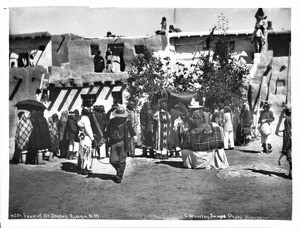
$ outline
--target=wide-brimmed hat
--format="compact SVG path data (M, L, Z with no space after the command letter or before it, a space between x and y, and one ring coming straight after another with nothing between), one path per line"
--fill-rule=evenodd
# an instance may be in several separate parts
M199 102L194 99L196 98L192 98L191 102L190 103L189 108L200 108L204 106L201 106Z
M112 115L115 117L128 117L128 113L124 107L120 105L118 105L116 109L112 112Z

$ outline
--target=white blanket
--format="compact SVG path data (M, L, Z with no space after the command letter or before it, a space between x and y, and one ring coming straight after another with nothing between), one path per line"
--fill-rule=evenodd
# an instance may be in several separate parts
M211 152L203 151L193 151L184 149L182 152L183 165L185 168L200 169L208 169L212 168L219 169L223 169L229 167L229 166L226 155L224 149L216 149Z

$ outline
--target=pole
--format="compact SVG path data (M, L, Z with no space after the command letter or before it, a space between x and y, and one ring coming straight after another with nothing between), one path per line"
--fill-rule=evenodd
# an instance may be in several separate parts
M44 78L45 74L42 74L40 85L39 89L42 90L43 86Z
M257 131L258 125L257 127L258 123L259 115L259 110L261 102L261 94L260 92L257 104L256 118L255 125L255 136L257 136ZM263 84L264 76L262 76L261 81L261 85Z
M291 101L290 100L290 89L291 89L289 84L290 82L290 64L291 48L291 43L289 43L289 53L287 71L287 91L286 100L286 104L290 105Z

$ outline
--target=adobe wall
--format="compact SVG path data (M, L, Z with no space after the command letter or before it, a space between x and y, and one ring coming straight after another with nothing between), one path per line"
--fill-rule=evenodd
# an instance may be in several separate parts
M68 44L70 40L78 39L82 37L72 34L63 34L61 35L52 35L51 39L52 43L52 66L56 66L59 67L64 63L70 62L69 61L69 53Z
M288 71L289 63L288 50L274 49L278 46L288 46L287 42L291 41L286 37L290 37L290 33L286 32L281 34L279 33L273 36L274 33L266 31L266 38L269 42L264 45L261 53L255 56L260 59L250 84L249 87L249 98L251 101L251 105L253 106L257 104L259 97L262 101L267 100L272 105L271 109L274 113L275 117L275 121L273 123L273 129L278 128L277 124L278 124L279 117L283 109L282 104L286 102L287 96L287 88L290 83L290 77L288 77ZM273 39L269 37L267 33L271 33L273 38L276 37L277 42L278 42L276 46L270 45L270 43L273 43ZM280 125L280 129L283 130L283 121ZM254 109L256 115L257 106L252 109ZM288 100L290 101L290 96ZM280 39L281 43L279 41Z
M192 37L171 37L170 40L170 46L173 46L175 50L176 54L175 56L177 60L190 61L191 58L200 56L200 54L204 54L207 52L206 45L206 40L208 36L196 36ZM252 43L251 42L251 34L246 35L242 34L244 35L227 35L227 36L229 40L234 42L234 51L239 53L243 51L247 53L248 57L245 57L247 63L251 63L253 55L254 55L254 47ZM216 40L218 38L217 35L214 39Z
M94 56L91 52L91 44L98 44L102 56L105 57L105 53L109 44L124 44L123 56L125 63L125 72L127 71L130 63L134 58L135 54L135 50L134 45L145 45L151 48L156 52L160 50L164 50L167 45L167 36L154 35L156 36L139 37L135 38L127 38L123 37L109 38L98 39L84 40L73 40L69 42L69 58L71 75L75 80L85 75L95 75L100 75L104 73L94 73L94 65L93 60Z
M19 111L15 106L16 103L22 100L27 99L35 99L35 94L40 85L41 79L43 74L47 74L47 70L41 66L33 66L35 67L19 68L9 68L9 95L11 99L9 101L9 129L10 147L13 151L14 145L13 141L16 129L16 124L18 119L17 114ZM23 80L17 90L16 89L18 83L21 78ZM13 91L16 91L15 95L12 97ZM35 79L32 81L33 77Z
M43 51L38 51L38 53L36 56L35 55L34 62L38 63L36 65L42 66L46 68L47 69L52 66L53 62L52 61L52 41L50 41L46 46L45 50L42 52Z
M40 65L45 67L48 68L48 66L52 66L52 45L51 38L52 37L49 36L45 37L33 37L35 38L30 37L20 38L22 37L14 38L10 38L9 43L9 51L16 54L15 57L19 55L21 53L33 53L34 55L34 62L36 65Z

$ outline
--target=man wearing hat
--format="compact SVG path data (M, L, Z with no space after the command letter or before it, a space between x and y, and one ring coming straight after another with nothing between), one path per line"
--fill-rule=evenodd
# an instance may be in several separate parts
M110 158L110 164L116 169L117 173L115 177L115 183L121 183L123 176L126 164L127 153L128 147L128 133L132 137L135 142L137 141L137 137L132 125L131 121L126 117L128 117L128 113L124 107L119 104L112 113L113 119L111 119L107 127L106 131L104 135L107 141L109 141L111 149Z
M270 125L274 120L275 119L273 113L270 109L270 106L272 106L268 103L266 101L263 107L263 111L260 114L260 115L258 123L260 123L261 141L263 149L262 153L271 153L272 151L272 147L268 140L271 133L271 129Z

